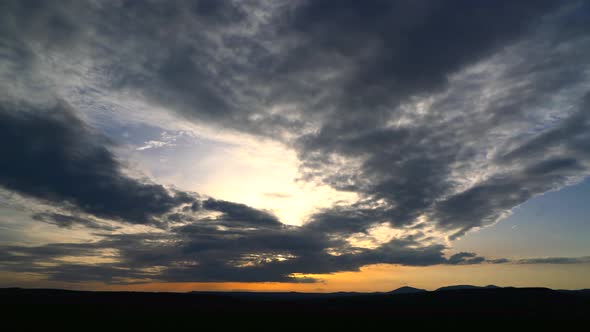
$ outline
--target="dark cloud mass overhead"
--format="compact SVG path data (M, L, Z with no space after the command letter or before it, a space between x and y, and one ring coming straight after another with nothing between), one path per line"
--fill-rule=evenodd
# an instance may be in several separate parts
M53 206L59 210L32 213L32 219L68 229L89 228L98 239L90 243L65 243L34 246L2 245L0 267L12 271L42 273L52 280L120 283L151 281L317 281L298 275L356 271L365 265L382 263L421 266L440 264L563 263L588 262L588 258L535 258L518 260L486 258L471 252L448 253L453 241L476 228L492 225L535 196L578 182L590 174L590 8L584 1L356 1L352 0L266 1L201 0L197 1L6 1L0 6L0 187ZM359 200L319 209L301 226L284 225L271 211L179 190L133 176L116 154L117 145L87 122L87 114L115 93L153 104L186 121L278 142L297 153L301 180L356 194ZM378 226L399 232L372 245L360 245ZM62 256L107 258L108 262L88 264L63 262ZM127 233L119 229L144 224L158 231ZM292 197L277 191L264 194L273 199ZM140 113L131 106L127 112Z

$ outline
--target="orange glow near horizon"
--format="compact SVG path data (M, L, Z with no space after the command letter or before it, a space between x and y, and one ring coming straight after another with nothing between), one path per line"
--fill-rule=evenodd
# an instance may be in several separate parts
M228 291L283 292L293 291L298 292L329 292L348 291L365 292L388 291L404 286L409 286L431 290L448 285L465 284L482 285L495 284L499 286L532 287L547 287L557 289L574 289L589 288L588 282L590 278L590 264L558 265L487 264L455 266L441 265L425 267L414 267L380 264L365 266L358 272L344 272L326 275L305 275L322 280L316 283L244 282L160 282L136 284L108 284L92 282L80 283L71 283L51 282L23 274L0 272L0 287L58 288L88 290L115 291L185 292L194 291Z
M553 265L526 265L508 264L496 265L492 264L461 266L447 266L443 265L424 267L413 267L381 264L362 267L360 272L346 272L324 275L305 275L322 280L316 283L290 283L268 282L250 283L236 282L214 283L156 283L129 285L105 285L99 289L106 290L162 291L184 292L193 291L245 291L268 292L276 291L317 292L330 292L347 291L366 292L389 291L404 286L409 286L431 290L444 286L456 284L467 284L482 285L495 284L499 286L564 288L574 289L587 288L590 277L590 264L561 266Z

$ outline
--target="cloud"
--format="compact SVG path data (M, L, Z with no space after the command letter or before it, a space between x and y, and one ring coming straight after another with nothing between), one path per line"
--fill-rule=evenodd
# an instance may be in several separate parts
M461 229L453 237L461 236L468 229L493 223L500 218L513 207L523 203L534 196L563 186L579 180L590 172L590 147L585 143L590 125L589 113L590 99L588 94L575 111L558 125L532 138L516 148L498 157L501 166L510 165L509 171L495 176L451 197L437 204L433 215L443 227L462 225Z
M449 3L422 1L409 2L399 1L373 1L362 3L354 1L303 1L288 13L281 28L294 35L296 45L281 65L285 72L292 74L316 70L323 71L331 69L330 64L351 66L341 78L342 83L331 87L338 101L332 100L340 108L337 112L347 114L331 125L334 129L352 125L355 120L357 128L371 129L385 115L381 107L393 102L394 104L411 95L433 91L446 85L448 75L488 55L522 36L532 24L554 7L555 3L544 1L526 4L506 1L483 5L464 1ZM373 112L361 115L360 109L372 108ZM496 17L504 17L501 21Z
M70 229L74 226L83 226L92 229L108 231L115 231L121 228L114 226L108 225L89 219L78 216L59 214L61 213L54 213L47 212L43 213L37 213L32 215L32 219L44 222L55 225L61 228L66 228Z
M202 208L223 213L220 219L231 222L244 223L252 225L280 226L281 224L276 217L268 212L257 210L243 204L236 203L210 198L202 202Z
M580 180L589 173L585 135L587 131L587 107L584 96L588 91L587 63L577 57L588 52L590 47L579 34L571 33L565 22L570 16L560 10L540 15L533 6L523 11L508 9L517 16L526 12L532 16L511 27L499 28L497 37L481 35L483 44L467 43L466 49L453 47L454 38L443 38L450 43L443 48L461 55L461 59L439 59L416 61L422 56L397 44L389 52L408 52L408 62L388 66L390 60L367 61L370 65L352 66L361 72L374 65L384 76L375 76L375 94L366 94L364 89L372 88L373 77L352 75L340 78L356 87L327 104L336 105L319 129L298 139L296 145L307 179L316 179L335 188L359 193L365 201L346 207L339 206L321 212L311 219L331 224L336 229L354 224L356 230L369 227L376 222L388 221L397 227L414 223L422 216L450 234L453 240L471 229L492 224L508 214L511 209L535 196ZM334 19L320 22L317 29L302 24L304 32L310 29L328 46L317 45L318 50L330 49L329 58L339 54L349 58L362 48L345 38L327 42L336 33L331 25L340 26L338 19L346 20L354 30L348 36L360 33L369 43L375 35L374 31L357 30L354 21L362 19L361 12L317 4L318 13L310 16L318 20L325 15ZM459 19L456 23L442 25L442 32L432 31L432 36L445 35L447 26L475 25L474 34L478 34L477 22ZM400 91L387 83L405 85L402 72L408 67L417 75ZM409 43L426 44L419 49L425 51L437 44L429 38L417 39L408 38ZM424 32L439 13L435 11L425 16L426 24L419 20L418 31ZM374 12L387 17L389 1ZM546 53L547 44L563 46L560 51ZM538 32L525 28L526 21L535 26ZM376 57L391 54L378 48ZM371 21L379 28L379 20L371 17ZM384 86L382 98L378 98L379 88ZM526 152L531 158L516 158ZM387 45L386 39L375 46ZM470 50L475 44L482 48ZM504 9L488 8L491 12ZM497 33L494 27L488 33ZM423 54L436 54L434 50ZM413 68L419 64L425 68Z
M14 246L3 246L0 264L4 270L10 271L39 273L52 280L75 282L96 281L111 283L127 283L133 281L209 281L213 282L234 281L250 282L265 281L292 282L312 282L310 278L300 279L293 274L332 273L342 271L357 271L362 265L384 263L422 266L436 264L443 264L447 261L442 255L443 246L437 245L416 247L416 242L392 241L375 250L351 248L338 241L330 240L320 234L308 233L306 229L290 228L260 228L256 229L239 227L220 230L215 224L198 223L177 228L168 233L104 234L98 242L74 244L53 244L34 247ZM339 245L340 255L327 254L326 248ZM103 258L110 257L108 262L92 262L97 258Z
M448 260L448 264L455 265L461 265L476 264L481 263L485 261L485 258L483 257L478 256L474 253L468 252L461 252L451 256ZM498 263L499 261L494 259L494 263Z
M4 142L0 147L0 154L7 157L0 160L0 185L18 193L61 205L71 205L76 209L100 217L141 224L153 222L153 217L163 214L184 203L192 202L193 198L187 194L178 192L173 194L160 185L140 181L124 174L121 166L109 149L109 143L80 120L69 106L63 102L55 105L39 108L26 105L5 103L0 106L0 141Z
M156 141L153 140L145 142L145 145L142 146L137 148L136 150L140 151L150 149L163 147L167 146L171 146L171 143L162 141Z
M59 31L60 26L75 27L76 34L66 34L68 44L78 45L69 49L59 45L50 49L52 55L61 52L76 58L92 57L91 71L100 82L91 86L106 95L115 91L125 91L176 112L186 119L276 139L295 149L301 161L302 179L319 181L339 190L357 192L362 201L345 208L364 221L355 222L358 230L386 220L396 226L411 224L424 215L455 239L474 227L488 226L531 197L562 186L587 173L586 165L577 158L585 144L551 162L540 153L536 166L501 161L498 156L523 149L533 134L543 135L566 121L567 113L556 111L580 103L588 79L586 58L590 49L583 30L586 24L577 13L586 9L584 4L565 5L549 1L524 2L504 1L483 5L465 1L449 3L380 1L360 2L304 1L273 6L260 0L246 3L230 1L172 1L73 5L61 10L52 6L12 5L6 16L29 15L37 21L32 27L49 25L47 32L17 25L6 31L25 31L11 36L15 44L29 45ZM339 206L310 218L325 224L344 208ZM541 174L548 167L558 167L551 175ZM59 25L52 26L42 18L49 16ZM45 56L32 48L33 59ZM461 208L463 203L476 204L470 209ZM162 145L154 141L139 148ZM348 217L338 223L351 225Z
M446 246L438 244L424 244L420 239L404 238L392 239L374 248L361 248L341 238L336 238L307 226L300 227L260 223L255 214L252 222L236 222L232 214L223 214L215 218L200 217L191 210L165 231L144 233L122 233L116 232L99 234L96 241L84 243L67 243L33 246L5 245L1 247L0 266L7 271L39 273L51 280L66 282L77 282L92 281L122 284L142 282L177 282L182 281L223 282L313 282L320 281L305 275L326 274L347 271L358 271L363 266L371 264L395 264L411 266L490 264L515 263L519 264L584 263L589 261L585 258L533 258L514 261L505 258L487 259L471 252L460 252L445 258ZM238 220L245 220L244 215Z
M295 278L293 273L312 274L357 270L364 265L382 263L410 265L504 263L506 259L488 260L473 253L460 252L446 259L442 236L454 240L470 230L495 223L530 198L578 181L590 173L588 98L590 44L587 35L589 21L581 18L588 4L547 1L496 1L484 4L471 1L301 1L297 2L237 1L124 1L103 3L76 1L59 4L27 0L2 2L0 13L0 89L0 156L0 183L3 188L56 205L69 213L39 213L33 218L67 228L77 225L104 230L94 217L136 224L160 224L158 233L102 234L95 243L4 247L2 258L5 269L43 273L56 280L124 282L149 281L313 281ZM356 193L360 200L316 211L302 227L285 226L270 212L234 202L178 191L127 175L110 142L84 121L123 96L162 107L186 120L279 141L296 151L301 163L301 179ZM397 230L430 229L429 235L393 238L368 249L346 240L357 234L366 235L378 224ZM109 262L64 261L64 256L98 257L111 250ZM138 150L174 144L173 136L147 140ZM138 113L132 106L115 111Z
M586 256L584 257L556 257L534 258L522 259L517 261L518 264L581 264L590 263L590 256Z

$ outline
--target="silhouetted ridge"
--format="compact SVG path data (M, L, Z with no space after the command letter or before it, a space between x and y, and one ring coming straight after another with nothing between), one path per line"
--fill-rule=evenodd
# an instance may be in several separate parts
M423 289L416 288L408 286L404 286L389 292L391 294L407 294L416 293L427 292L427 290Z
M436 291L442 291L457 290L478 289L500 289L501 287L494 285L481 286L467 285L450 285L452 286L447 286L441 287L435 290Z
M88 320L131 318L139 320L151 319L169 322L184 318L193 325L196 317L212 319L219 313L228 316L255 317L278 314L296 315L297 319L308 317L332 317L336 315L344 319L372 318L419 321L432 318L437 320L456 319L481 320L487 323L499 319L515 319L536 322L550 320L587 320L590 309L590 298L587 291L558 291L545 288L517 288L481 287L466 285L442 287L450 291L425 291L409 287L386 293L294 293L216 292L175 293L70 291L50 289L0 289L0 308L5 317L18 317L22 315L63 320L64 312L73 317L83 317Z

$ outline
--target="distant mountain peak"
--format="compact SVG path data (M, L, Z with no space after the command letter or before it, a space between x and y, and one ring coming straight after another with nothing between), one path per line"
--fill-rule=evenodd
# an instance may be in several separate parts
M389 292L391 294L407 294L412 293L427 292L427 290L423 289L416 288L408 286L404 286Z
M493 284L485 286L463 285L454 285L441 287L435 290L438 291L456 290L471 289L485 289L483 288L491 289L502 288Z

